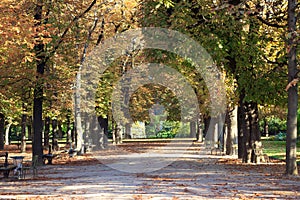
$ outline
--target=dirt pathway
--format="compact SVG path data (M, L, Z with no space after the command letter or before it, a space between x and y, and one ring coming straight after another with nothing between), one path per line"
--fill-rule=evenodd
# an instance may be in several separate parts
M121 154L129 157L135 154L135 163L139 161L144 162L143 158L136 156L148 151L147 160L154 149L159 149L160 145L147 144L123 145L128 150L122 154L120 150L106 150L97 155L102 157L99 161L90 155L73 158L68 158L64 157L55 161L53 165L48 165L40 167L38 177L34 178L28 176L25 180L7 179L0 179L0 199L118 199L231 199L300 199L300 178L288 178L282 175L285 167L282 163L274 163L254 165L249 165L242 164L236 159L232 157L216 156L209 155L202 145L198 144L194 145L185 151L184 155L175 161L173 160L166 166L154 172L129 173L113 169L107 165L115 162ZM178 156L178 151L172 150L168 150L168 152L161 152L163 160L173 159ZM155 157L159 154L157 150Z

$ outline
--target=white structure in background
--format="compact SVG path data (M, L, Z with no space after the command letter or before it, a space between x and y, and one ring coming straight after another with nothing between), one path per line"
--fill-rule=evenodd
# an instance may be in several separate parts
M138 121L138 122L133 123L131 127L131 138L146 138L145 123L143 122Z

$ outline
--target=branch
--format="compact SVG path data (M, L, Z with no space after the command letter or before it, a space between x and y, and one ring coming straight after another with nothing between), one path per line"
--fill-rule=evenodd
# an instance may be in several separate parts
M257 11L256 11L252 13L248 16L253 16L257 18L259 21L268 26L278 28L284 28L287 26L285 25L281 25L273 23L270 22L262 18ZM245 1L245 4L246 8L250 9L251 8Z
M16 76L12 76L6 75L8 76L0 76L0 79L14 79L15 77Z
M58 41L54 47L52 51L50 51L50 52L46 59L46 62L50 57L49 55L50 55L56 52L56 51L59 47L62 42L63 42L64 38L70 29L74 24L77 21L92 9L92 7L96 4L97 0L93 0L87 9L82 12L82 13L77 16L76 15L66 28L65 30Z
M103 16L101 24L101 30L99 35L98 36L97 43L96 41L96 46L98 46L104 37L104 31L105 21Z
M24 81L32 82L32 80L28 78L22 78L15 80L11 82L5 83L7 84L2 84L1 82L0 87L3 87L13 85L19 82Z
M86 42L84 46L83 52L81 60L81 63L82 65L85 59L87 50L89 46L89 43L91 39L92 34L94 31L98 23L98 21L97 12L95 12L94 16L95 14L93 25L89 28L88 35Z
M282 67L286 64L284 62L280 62L276 59L277 60L273 61L269 59L264 55L263 54L263 58L268 62L266 63L277 65L280 67Z
M281 25L269 22L261 17L256 15L257 19L263 23L264 24L271 27L280 28L284 28L287 26L285 25Z

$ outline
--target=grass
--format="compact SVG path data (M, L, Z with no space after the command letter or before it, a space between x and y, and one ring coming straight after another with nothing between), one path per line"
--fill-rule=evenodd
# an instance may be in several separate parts
M262 138L262 140L264 151L269 157L272 157L278 159L285 160L286 152L286 141L278 141L271 137L267 138ZM297 163L300 163L300 141L297 141Z

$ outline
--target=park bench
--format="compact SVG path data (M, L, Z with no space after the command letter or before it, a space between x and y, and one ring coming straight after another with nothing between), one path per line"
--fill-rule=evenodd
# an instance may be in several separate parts
M47 154L43 154L42 158L43 160L43 164L48 164L51 165L52 164L52 160L57 157L60 157L60 154L66 151L62 150L64 151L55 151L55 153L52 153L51 150L51 145L49 145L48 153ZM46 162L47 160L47 163Z
M66 150L59 150L61 151L56 151L53 153L52 154L50 150L47 154L43 154L42 158L43 160L43 164L50 164L49 165L53 164L52 162L54 158L60 158L61 156L61 154L66 153ZM47 163L46 162L47 160Z
M47 153L49 154L43 154L42 158L43 160L43 164L48 164L51 165L52 164L52 160L56 157L57 157L57 154ZM47 160L47 163L46 162Z
M4 164L0 166L0 172L3 172L4 178L8 178L9 177L9 173L15 169L17 167L14 165L9 165L8 162L8 152L4 153L6 154L0 154L0 157L5 157L5 159Z

